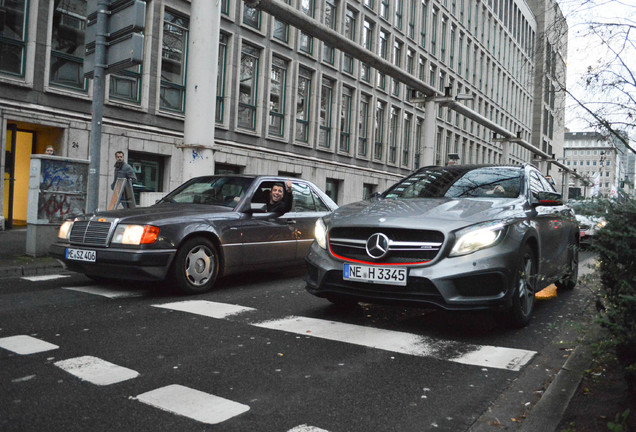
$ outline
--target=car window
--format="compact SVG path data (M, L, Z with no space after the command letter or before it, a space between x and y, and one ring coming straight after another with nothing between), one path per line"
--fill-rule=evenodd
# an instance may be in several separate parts
M533 171L530 175L530 188L533 193L542 192L540 191L545 191L544 186L539 177L537 173Z
M482 167L478 168L462 167L445 168L439 167L433 167L419 171L400 182L383 195L388 198L435 198L448 197L452 198L467 197L490 197L513 198L518 196L520 192L522 171L518 168L504 167Z
M314 190L311 190L312 195L314 199L314 202L316 207L316 211L320 212L329 211L330 211L329 207L325 204Z
M308 185L302 184L293 184L292 192L293 194L293 202L291 212L315 212L316 208L313 196L310 189Z
M216 176L196 179L188 183L166 196L162 201L176 203L201 204L217 205L229 207L235 207L245 193L252 181L250 178Z

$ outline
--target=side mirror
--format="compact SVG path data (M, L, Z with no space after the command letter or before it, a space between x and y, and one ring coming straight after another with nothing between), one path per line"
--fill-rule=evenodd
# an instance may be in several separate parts
M251 214L258 213L266 213L267 211L267 207L266 203L252 203L251 201L249 208L246 209L245 213Z
M561 194L552 192L543 192L545 191L536 193L536 200L532 205L539 206L558 206L563 205L562 196Z

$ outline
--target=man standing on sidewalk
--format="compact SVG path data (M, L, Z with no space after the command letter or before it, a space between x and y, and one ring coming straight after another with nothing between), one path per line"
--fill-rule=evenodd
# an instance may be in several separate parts
M111 185L111 190L114 190L116 183L119 178L124 178L128 180L131 184L137 180L136 175L132 167L124 161L124 154L122 151L118 151L115 153L116 159L114 174L114 179ZM128 207L127 201L123 200L121 202L124 208Z

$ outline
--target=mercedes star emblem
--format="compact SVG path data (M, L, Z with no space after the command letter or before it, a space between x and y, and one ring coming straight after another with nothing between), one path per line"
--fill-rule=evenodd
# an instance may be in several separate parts
M384 257L388 253L389 245L389 238L385 234L381 233L376 233L371 235L368 239L366 243L366 248L367 254L371 257L375 259L379 259Z

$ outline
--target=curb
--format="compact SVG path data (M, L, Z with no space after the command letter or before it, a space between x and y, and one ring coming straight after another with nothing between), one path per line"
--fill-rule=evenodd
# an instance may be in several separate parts
M518 430L520 432L555 431L577 390L585 372L589 367L592 361L592 355L593 349L590 343L590 339L586 339L582 344L576 347L554 379L550 384L544 394L531 411L531 415L526 418Z
M55 271L60 271L65 269L61 264L48 264L46 265L41 265L35 266L31 265L19 266L0 268L0 279L5 278L27 276L39 275L48 274Z

